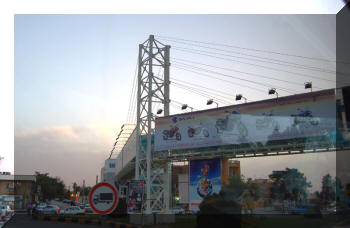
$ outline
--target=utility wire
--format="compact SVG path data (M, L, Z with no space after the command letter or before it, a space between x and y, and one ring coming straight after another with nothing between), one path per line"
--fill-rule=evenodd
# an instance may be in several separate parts
M248 88L252 90L260 92L266 94L266 91L258 88L249 86L234 82L230 81L220 78L210 75L200 72L198 72L191 70L190 69L179 66L173 65L173 67L190 72L194 73L201 76L207 77L211 79L215 79L231 84L245 88Z
M330 70L313 66L305 65L297 63L281 60L265 57L248 54L245 53L228 50L225 50L211 47L199 45L184 43L186 42L172 41L173 42L179 43L192 46L209 49L223 52L232 53L250 57L257 58L257 59L254 59L242 57L239 58L244 58L250 60L258 61L275 64L279 63L281 65L289 66L296 67L294 66L300 67L304 69L311 69L323 72L332 72L330 73L336 72ZM263 61L258 59L261 59L268 60L270 61ZM275 62L270 62L273 61Z
M253 66L267 69L275 71L283 72L291 74L300 76L313 78L331 82L334 82L334 80L327 79L314 76L306 74L290 71L285 70L271 67L259 65L257 64L249 63L237 60L235 60L227 58L210 55L201 53L201 51L194 52L192 51L185 50L174 48L176 50L182 51L184 52L196 54L214 58L228 61L240 63Z
M180 86L177 84L173 84L173 86L175 86L179 88L190 92L191 93L193 93L209 99L213 97L204 92L201 92L193 88L189 88L184 86ZM226 101L222 101L222 100L218 98L214 98L221 103L229 105L232 104Z
M192 92L197 92L197 94L200 93L199 95L201 95L205 94L205 97L208 98L213 98L221 103L229 105L233 103L225 100L225 99L229 100L229 98L224 97L220 96L223 98L220 98L216 97L221 95L213 94L214 93L209 94L208 91L204 91L197 88L185 85L172 81L173 85L179 87L177 88L182 88Z
M319 61L330 62L337 62L349 64L348 62L339 61L321 58L311 57L299 55L291 54L280 52L264 50L251 48L243 47L235 45L219 44L221 43L206 42L191 40L179 38L164 36L160 36L156 35L161 39L168 40L178 40L190 42L199 43L203 44L221 46L226 47L235 48L243 50L247 50L252 51L266 53L280 55L294 57L306 59Z
M218 72L210 70L204 68L198 67L191 65L182 63L180 64L190 68L200 70L205 72L214 74L235 79L242 81L243 81L255 84L269 88L279 88L279 89L288 93L292 94L297 91L293 91L289 89L278 86L276 86L269 84L262 83L246 79L230 75L225 74Z
M183 62L189 62L197 64L211 67L219 69L221 69L229 71L237 72L243 74L249 75L257 77L260 77L266 79L266 78L274 80L288 83L297 85L304 86L304 84L302 83L294 82L280 79L263 75L259 74L252 73L236 70L228 68L219 67L211 65L198 62L188 60L173 58L171 59L177 59L172 61L175 62L182 63L175 60L179 60ZM323 88L315 87L314 85L314 88L321 89Z
M236 58L240 59L244 59L248 60L261 62L284 66L292 67L300 69L308 70L326 73L334 74L337 72L329 70L321 68L312 67L299 64L297 65L293 65L289 63L289 64L274 62L264 60L248 58L246 57L232 55L215 52L206 51L197 49L180 47L176 46L172 46L172 48L179 49L194 51L198 51L210 54L218 55Z
M170 81L175 82L173 81L178 82L188 84L193 86L200 87L204 89L220 93L230 97L234 97L234 95L227 93L226 93L223 91L221 91L210 88L196 84L191 83L186 81L180 80L173 77L172 76L172 80Z

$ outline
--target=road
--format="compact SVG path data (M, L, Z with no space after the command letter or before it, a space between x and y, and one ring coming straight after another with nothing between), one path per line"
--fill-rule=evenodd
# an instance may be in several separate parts
M31 217L30 217L25 214L16 214L5 226L4 228L48 228L46 227L55 228L92 228L97 227L101 228L105 228L108 226L101 226L81 224L70 223L60 222L46 221L32 220Z

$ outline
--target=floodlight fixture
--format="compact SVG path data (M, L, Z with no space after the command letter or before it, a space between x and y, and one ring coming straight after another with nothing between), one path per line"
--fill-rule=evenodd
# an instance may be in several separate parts
M278 94L275 88L272 88L268 90L268 95L276 94L276 95L278 99Z
M242 94L237 94L236 97L235 101L236 100L237 101L242 99L242 97L245 101L246 104L247 100Z
M181 108L183 110L187 109L188 108L192 109L191 110L191 113L193 111L193 107L186 105L188 104L183 104Z
M218 107L218 103L213 100L214 99L210 99L208 100L207 101L207 105L210 105L214 103L217 105L217 109Z
M305 82L304 84L304 88L307 89L311 89L312 92L312 82Z

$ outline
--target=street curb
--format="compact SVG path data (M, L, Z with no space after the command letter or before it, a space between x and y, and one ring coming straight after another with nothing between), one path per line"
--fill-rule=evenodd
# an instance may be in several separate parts
M89 219L79 218L69 217L57 216L39 215L34 215L33 214L32 219L36 220L45 221L53 221L60 222L73 223L86 224L101 225L101 221L97 219Z
M142 226L133 225L129 224L119 223L111 221L106 221L105 225L110 227L119 228L142 228Z
M60 216L40 215L34 215L33 214L32 219L36 220L47 221L54 221L70 223L86 224L99 225L97 226L103 225L100 219L86 219L82 218L66 217ZM115 228L142 228L142 226L133 225L129 224L121 223L116 222L107 220L104 225Z
M4 228L8 223L14 216L14 213L7 221L3 223L2 228Z

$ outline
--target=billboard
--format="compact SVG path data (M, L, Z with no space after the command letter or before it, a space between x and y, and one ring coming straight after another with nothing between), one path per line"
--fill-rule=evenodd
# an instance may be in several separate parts
M327 142L331 148L335 143L336 115L336 108L334 90L325 90L306 94L297 95L226 107L202 111L159 118L156 119L155 144L155 151L197 148L204 147L238 144L266 145L270 141L287 140L299 138L309 138L310 144L318 143L312 140L313 137L317 141L322 136Z
M190 160L190 177L189 190L190 210L195 211L199 211L199 205L205 197L211 195L215 193L219 193L221 189L221 174L220 157L215 159L201 160Z
M144 195L144 190L145 182L142 180L132 180L129 182L128 195L128 213L142 212L141 211L142 207L142 203Z

